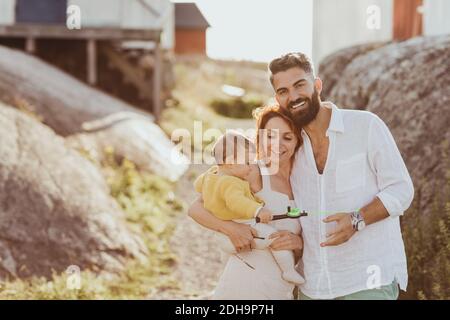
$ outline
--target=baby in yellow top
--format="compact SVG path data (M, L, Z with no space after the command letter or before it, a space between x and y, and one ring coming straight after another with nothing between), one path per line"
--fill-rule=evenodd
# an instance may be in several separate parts
M244 180L250 168L235 168L241 165L224 165L222 166L213 166L207 172L203 174L195 181L194 185L197 192L202 193L204 201L204 207L211 212L217 217L223 220L246 220L255 218L257 215L264 224L272 220L272 213L268 210L263 208L264 202L256 197L251 191L249 183ZM231 166L227 169L225 166Z
M277 231L274 227L266 224L272 220L273 213L264 207L264 202L253 194L248 180L251 169L250 164L250 155L254 149L254 145L249 139L237 132L229 130L226 134L219 137L213 148L213 154L217 165L212 167L198 178L194 183L195 190L202 194L205 209L222 220L232 220L244 223L251 223L262 239L255 239L256 249L267 249L273 240L269 240L269 235ZM293 252L289 250L271 251L282 271L282 276L284 280L298 284L304 283L304 279L296 272ZM230 240L224 235L219 234L222 248L232 254L236 253L235 249ZM261 223L254 222L256 217L260 219Z

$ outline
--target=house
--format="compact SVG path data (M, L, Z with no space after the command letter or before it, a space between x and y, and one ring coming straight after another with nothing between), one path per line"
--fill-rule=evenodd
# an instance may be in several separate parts
M195 3L175 3L175 54L195 54L206 55L206 29L211 26L209 24Z
M401 41L420 35L434 35L450 33L450 21L444 14L450 12L450 1L446 0L313 0L313 59L317 67L324 57L340 49L351 46L370 42Z
M115 84L123 81L115 81L113 75L122 79L127 86L135 91L146 108L158 117L161 103L161 91L162 51L172 49L174 44L174 6L170 0L31 0L1 0L0 5L0 44L25 50L57 66L81 80L106 91L117 91L120 98L127 100L126 96L120 96L120 90L111 90L111 82ZM130 42L134 48L142 49L143 54L151 54L151 70L147 72L131 62L125 51ZM80 23L79 27L69 28L69 21L76 17Z

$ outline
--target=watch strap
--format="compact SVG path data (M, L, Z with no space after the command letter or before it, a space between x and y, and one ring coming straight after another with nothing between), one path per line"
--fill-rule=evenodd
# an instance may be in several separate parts
M352 227L355 231L358 231L358 226L359 222L364 221L364 220L359 210L358 210L351 213Z

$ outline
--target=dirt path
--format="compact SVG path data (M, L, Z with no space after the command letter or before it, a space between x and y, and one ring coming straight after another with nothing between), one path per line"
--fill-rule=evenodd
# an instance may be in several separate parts
M178 223L171 241L171 246L178 260L174 274L181 284L182 289L177 298L207 299L211 295L223 267L220 250L218 250L213 239L214 233L196 223L186 214ZM192 165L189 171L180 181L177 185L177 194L189 204L197 197L196 193L193 189L192 180L209 167L208 165Z
M157 299L208 299L211 295L226 262L221 253L216 246L213 237L215 233L207 229L194 222L186 213L180 218L170 242L173 251L177 258L177 262L174 268L173 275L179 285L179 289L160 290L154 298ZM193 182L198 175L206 170L209 166L205 164L199 165L192 165L188 171L177 183L176 196L183 200L189 205L197 196L193 188ZM241 128L245 130L254 126L254 120L231 120L227 128L234 129Z

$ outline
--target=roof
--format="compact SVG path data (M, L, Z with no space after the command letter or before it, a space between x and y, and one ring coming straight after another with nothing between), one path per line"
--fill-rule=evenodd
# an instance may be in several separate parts
M175 24L176 28L180 28L205 29L211 26L210 25L203 15L195 3L175 3Z

